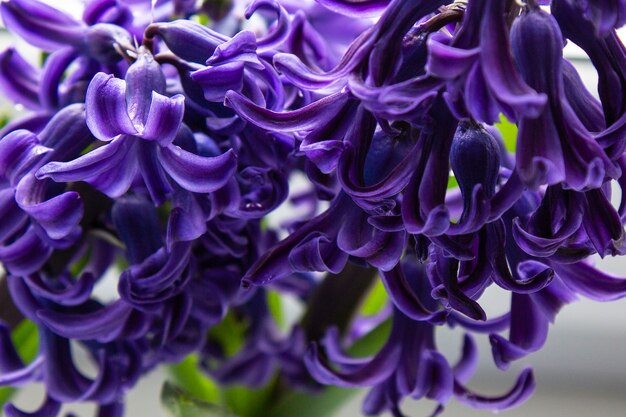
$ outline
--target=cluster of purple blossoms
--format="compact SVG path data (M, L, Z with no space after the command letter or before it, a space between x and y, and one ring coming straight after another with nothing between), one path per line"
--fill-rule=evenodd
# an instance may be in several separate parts
M467 386L479 359L473 335L488 335L494 362L499 369L541 348L559 309L581 296L604 302L626 296L626 281L595 269L591 257L626 254L626 50L614 31L626 22L625 0L465 0L254 0L250 3L171 0L87 0L80 20L37 0L5 0L0 5L5 28L43 52L41 66L11 47L0 54L0 86L7 99L26 108L0 131L0 261L7 273L0 288L20 314L0 324L0 384L17 387L43 381L47 396L37 412L23 412L10 403L3 408L8 417L54 417L67 402L96 402L99 417L122 417L124 394L155 366L197 355L200 368L217 383L261 387L278 378L292 389L319 391L326 385L369 388L362 412L371 416L387 411L398 417L403 398L435 400L437 415L451 399L481 409L503 410L525 402L535 388L532 370L523 369L511 390L493 398L472 392ZM586 89L574 66L562 56L566 39L584 50L598 72L598 99ZM39 351L31 363L23 363L10 331L26 319L38 328ZM272 294L289 295L306 311L289 329L281 328L269 304ZM437 348L435 335L441 327L461 328L465 335L460 359L452 365ZM385 343L370 357L350 357L349 348L385 322L391 328ZM479 298L492 285L511 294L510 310L504 315L489 318ZM383 283L389 302L375 317L361 317L359 307L377 279ZM213 331L229 319L240 324L244 342L231 353ZM509 151L495 125L503 117L517 126L516 152ZM76 366L75 344L81 345L98 369L92 378ZM267 218L285 203L302 213L278 225ZM105 297L99 289L114 281L116 297ZM622 200L611 202L617 186Z

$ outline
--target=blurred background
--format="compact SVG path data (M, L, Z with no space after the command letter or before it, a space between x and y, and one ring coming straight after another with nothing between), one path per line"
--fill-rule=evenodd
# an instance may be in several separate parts
M626 300L604 303L581 300L565 307L557 317L555 325L551 327L548 339L542 350L520 361L504 373L494 368L487 336L477 339L481 356L480 368L468 386L477 392L488 395L499 395L510 389L520 369L530 365L534 370L537 387L535 395L521 408L499 413L509 417L533 416L568 417L615 417L626 416ZM167 417L166 413L160 404L159 395L167 374L162 370L156 370L142 379L138 385L128 394L126 415L130 417ZM583 51L571 44L566 46L565 55L574 63L590 91L595 93L597 80L596 72ZM437 342L440 349L452 362L460 353L462 335L456 331L443 329L438 334ZM490 316L507 310L511 297L504 292L492 288L481 300ZM42 386L31 386L18 393L15 403L25 410L35 410L44 398ZM431 401L406 401L402 410L410 417L430 416L435 406ZM489 411L474 410L460 405L453 400L443 414L448 417L469 417L491 415ZM333 417L361 416L360 407L365 391L356 391L354 396ZM609 272L626 278L626 259L610 258L602 260L598 259L598 265ZM78 417L90 417L94 415L94 406L70 404L64 410L75 412ZM55 6L80 14L80 0L48 1ZM0 34L0 47L4 48L16 42L3 30ZM30 47L18 41L19 51L28 51ZM38 54L33 50L33 61L37 62ZM620 198L618 188L614 199ZM90 367L85 363L85 373ZM626 36L623 29L621 35Z

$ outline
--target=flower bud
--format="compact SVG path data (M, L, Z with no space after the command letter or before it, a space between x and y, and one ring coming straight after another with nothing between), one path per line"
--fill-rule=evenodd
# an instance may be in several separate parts
M559 26L553 16L539 9L531 9L516 19L511 30L511 46L513 55L518 68L526 83L539 92L554 92L561 83L561 74L563 39Z
M140 48L138 58L129 68L125 76L126 86L126 98L128 109L128 114L135 125L143 125L146 121L151 104L153 91L159 94L164 94L166 89L166 83L165 78L160 66L154 59L153 55L144 48Z
M495 187L500 165L500 152L496 139L485 129L474 122L461 122L456 130L451 147L450 156L451 167L459 184L466 206L471 198L475 186L481 183L486 197L492 197L495 192Z

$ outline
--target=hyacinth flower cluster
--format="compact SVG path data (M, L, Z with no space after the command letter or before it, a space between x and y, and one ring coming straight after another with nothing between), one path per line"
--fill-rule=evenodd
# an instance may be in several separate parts
M475 338L488 338L494 365L502 370L543 346L559 309L579 298L608 301L626 297L626 279L608 275L594 266L593 258L626 254L626 51L615 30L626 23L626 1L516 0L323 0L183 1L89 0L73 15L37 0L7 0L0 3L0 15L7 30L41 52L40 63L13 47L0 54L0 89L7 100L22 107L0 131L0 260L6 273L0 282L0 386L18 387L43 382L45 397L37 409L22 410L8 401L3 408L8 417L60 417L64 403L95 402L98 417L123 417L125 394L155 367L192 361L198 372L219 388L235 385L272 392L256 410L215 402L240 416L282 416L274 406L296 391L321 396L329 386L368 389L362 413L401 416L403 399L433 399L437 416L451 400L482 410L503 410L521 405L536 387L531 369L522 369L510 390L495 395L473 392L468 386L479 361ZM598 73L597 95L587 90L574 66L562 56L566 41L581 47ZM438 350L436 334L445 327L464 334L458 358L447 358ZM510 308L501 316L488 315L480 297L492 286L510 296ZM38 349L26 360L15 335L27 323L34 329ZM381 329L384 339L365 357L350 354ZM384 288L381 308L367 315L360 307L378 288ZM496 128L504 120L516 129L515 151ZM275 300L288 300L298 308L282 308L289 321L278 318ZM90 375L77 364L78 348L93 362ZM277 208L289 206L292 213L276 222Z

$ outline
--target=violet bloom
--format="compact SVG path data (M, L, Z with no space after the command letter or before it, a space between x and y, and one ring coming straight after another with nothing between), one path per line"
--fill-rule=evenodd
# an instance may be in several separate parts
M86 127L83 106L76 104L68 107L59 112L38 136L24 129L12 132L0 140L0 176L2 177L1 202L0 206L6 220L1 228L0 239L3 243L0 252L0 257L9 272L19 275L27 275L35 272L41 268L55 248L60 249L69 247L80 237L81 231L79 224L83 214L83 208L78 194L48 180L38 181L33 173L48 161L71 159L93 140Z
M478 362L473 334L487 334L496 366L501 369L544 346L550 326L560 309L580 296L605 301L626 297L626 280L605 274L592 267L588 257L624 254L626 192L616 208L612 203L613 179L625 191L626 114L623 96L623 47L614 32L626 15L619 1L552 0L553 17L540 9L546 0L517 3L470 0L466 2L386 0L252 1L242 17L216 9L217 5L184 0L133 1L89 0L79 20L35 0L6 0L0 7L7 28L49 54L41 69L28 63L14 48L0 54L0 83L10 99L35 112L6 126L0 134L0 259L8 272L7 283L13 303L39 330L41 345L35 361L23 364L11 344L9 329L0 324L0 384L19 386L43 380L47 395L35 415L55 417L65 402L95 402L101 417L122 417L124 393L155 366L199 354L201 367L221 385L235 383L261 388L275 376L287 382L274 392L276 402L292 388L322 388L319 384L370 388L363 411L401 416L400 403L405 397L435 400L437 416L452 398L475 408L503 410L524 402L535 388L532 372L524 369L510 392L492 399L469 391L466 385ZM356 308L332 318L346 334L322 327L314 312L333 302L356 306L368 294L335 289L333 280L351 279L352 263L380 278L390 301L376 317L348 321L361 313ZM598 70L600 101L593 98L572 66L562 58L563 36L583 47ZM301 323L279 331L262 285L310 308ZM378 352L367 358L349 358L342 350L389 318L391 333ZM461 359L454 366L438 351L436 334L445 325L465 331ZM480 296L494 283L511 295L510 308L500 317L488 317ZM234 354L214 336L225 329L213 327L225 318L245 323L240 351ZM519 126L516 156L508 153L493 124L503 115ZM303 213L276 228L267 217L289 198ZM94 361L96 372L88 377L75 364L71 344L80 344ZM96 289L113 275L118 297L105 301ZM307 188L290 195L293 178L302 177ZM253 16L266 29L258 30L243 20ZM327 333L308 348L306 337ZM8 404L9 417L27 415ZM205 13L212 16L208 25L199 24ZM451 172L459 187L451 187Z
M206 193L215 191L225 185L236 167L236 158L233 152L229 151L217 157L209 158L198 156L184 150L174 142L181 128L184 111L184 97L178 95L170 98L165 95L165 80L160 68L149 52L143 51L135 64L129 68L125 81L103 73L97 74L91 83L87 95L87 122L91 131L99 140L108 142L77 159L67 163L52 163L41 168L38 173L39 178L51 178L60 182L85 181L111 197L119 197L129 189L137 174L141 175L154 203L160 206L173 190L173 183L190 192Z
M491 124L497 121L499 113L503 113L512 121L521 116L535 117L540 114L546 102L544 91L535 91L524 82L515 69L509 49L508 32L504 16L505 2L492 3L480 0L469 2L461 25L451 38L441 33L431 36L429 40L429 59L426 69L431 75L448 81L446 100L457 117L471 116L477 119Z
M556 1L551 6L552 11L566 37L581 47L589 56L598 73L598 93L602 103L603 116L607 129L603 133L599 134L597 139L602 146L610 147L608 153L614 160L623 152L625 148L623 127L626 122L626 98L622 91L626 81L622 70L626 64L626 50L614 30L608 30L602 21L598 21L596 16L592 17L597 6L589 6L585 8L567 1ZM606 127L602 125L592 130L597 131ZM608 16L602 17L617 17L612 13ZM608 4L601 7L607 8Z
M555 18L538 8L529 8L513 25L511 42L514 55L524 78L533 88L548 95L548 104L544 112L536 118L526 117L520 120L517 159L517 169L525 183L533 187L543 184L565 183L567 187L579 190L597 188L603 183L605 176L616 178L620 176L619 168L609 159L601 147L586 130L566 100L562 100L564 93L562 70L562 52L563 44L561 32ZM538 136L544 138L541 142L537 141ZM542 43L540 49L537 43Z
M363 412L368 415L376 415L388 409L395 416L404 416L399 407L402 398L409 397L416 399L427 398L435 400L439 405L435 415L439 413L452 397L475 408L502 410L516 406L528 399L534 388L533 373L526 369L521 373L514 387L503 396L494 398L485 397L469 391L464 385L471 377L477 364L477 352L472 337L466 334L461 359L454 367L450 366L445 357L437 351L435 340L435 325L428 322L414 321L394 308L391 333L385 344L374 356L365 358L354 358L344 355L337 331L330 331L322 341L326 358L323 358L317 345L312 346L306 357L306 364L313 377L321 383L349 387L372 387L363 405ZM410 278L412 295L431 310L437 310L437 302L432 299L424 268L416 264L407 262L403 264L404 271Z

